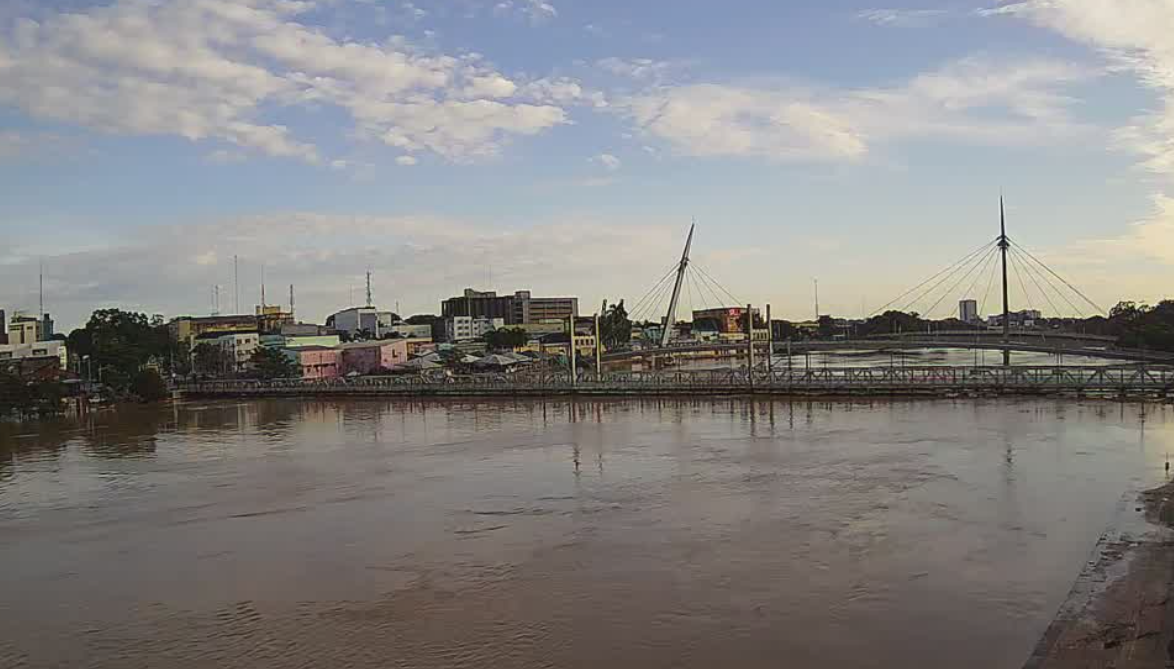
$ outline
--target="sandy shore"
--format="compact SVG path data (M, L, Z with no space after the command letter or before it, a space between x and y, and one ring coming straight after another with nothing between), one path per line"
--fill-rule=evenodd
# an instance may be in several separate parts
M1131 668L1174 668L1174 503L1174 485L1173 481L1162 487L1123 499L1115 526L1103 536L1065 603L1027 663L1024 669Z

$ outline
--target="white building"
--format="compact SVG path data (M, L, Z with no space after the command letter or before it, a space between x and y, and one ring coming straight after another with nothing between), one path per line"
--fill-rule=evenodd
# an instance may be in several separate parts
M338 312L329 318L328 324L332 324L333 328L341 332L345 332L352 337L364 332L375 338L380 338L388 332L394 325L394 313L385 311L380 311L374 307L357 307Z
M226 355L227 359L231 362L234 372L241 372L251 367L253 357L260 346L260 335L256 333L230 333L218 337L216 341Z
M482 338L488 333L504 327L505 323L504 318L473 318L465 316L459 316L445 320L446 338L448 342L458 342Z
M59 360L61 369L68 369L68 352L65 342L56 341L15 344L0 345L0 361L20 359L53 357Z
M962 322L969 323L979 322L978 307L977 301L972 299L966 299L959 302L959 318Z
M405 323L399 323L392 325L386 329L385 333L393 334L399 338L432 340L432 329L431 325L413 325Z

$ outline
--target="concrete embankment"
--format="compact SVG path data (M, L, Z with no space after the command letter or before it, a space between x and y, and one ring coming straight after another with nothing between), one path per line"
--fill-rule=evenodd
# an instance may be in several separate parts
M1067 599L1024 669L1071 669L1080 668L1149 669L1174 666L1174 482L1140 494L1129 494L1122 500L1114 526L1103 535Z

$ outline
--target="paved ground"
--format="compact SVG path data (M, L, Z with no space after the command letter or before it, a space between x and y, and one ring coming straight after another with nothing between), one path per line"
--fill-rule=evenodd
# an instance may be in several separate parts
M1174 668L1174 495L1174 482L1160 488L1123 499L1118 524L1103 536L1062 609L1024 669L1070 669L1099 668L1132 669Z

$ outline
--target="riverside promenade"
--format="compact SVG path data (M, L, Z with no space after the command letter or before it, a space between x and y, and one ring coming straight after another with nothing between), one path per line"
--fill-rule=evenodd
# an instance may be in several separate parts
M961 366L879 367L764 370L748 373L745 369L582 373L573 378L569 373L529 371L460 375L437 372L424 375L365 377L324 380L217 380L184 382L176 385L179 396L207 397L352 396L456 397L469 396L581 396L731 395L831 396L913 396L946 397L964 395L1084 396L1122 398L1168 398L1174 393L1174 366L1138 366L1110 367L1076 366L1004 367Z

